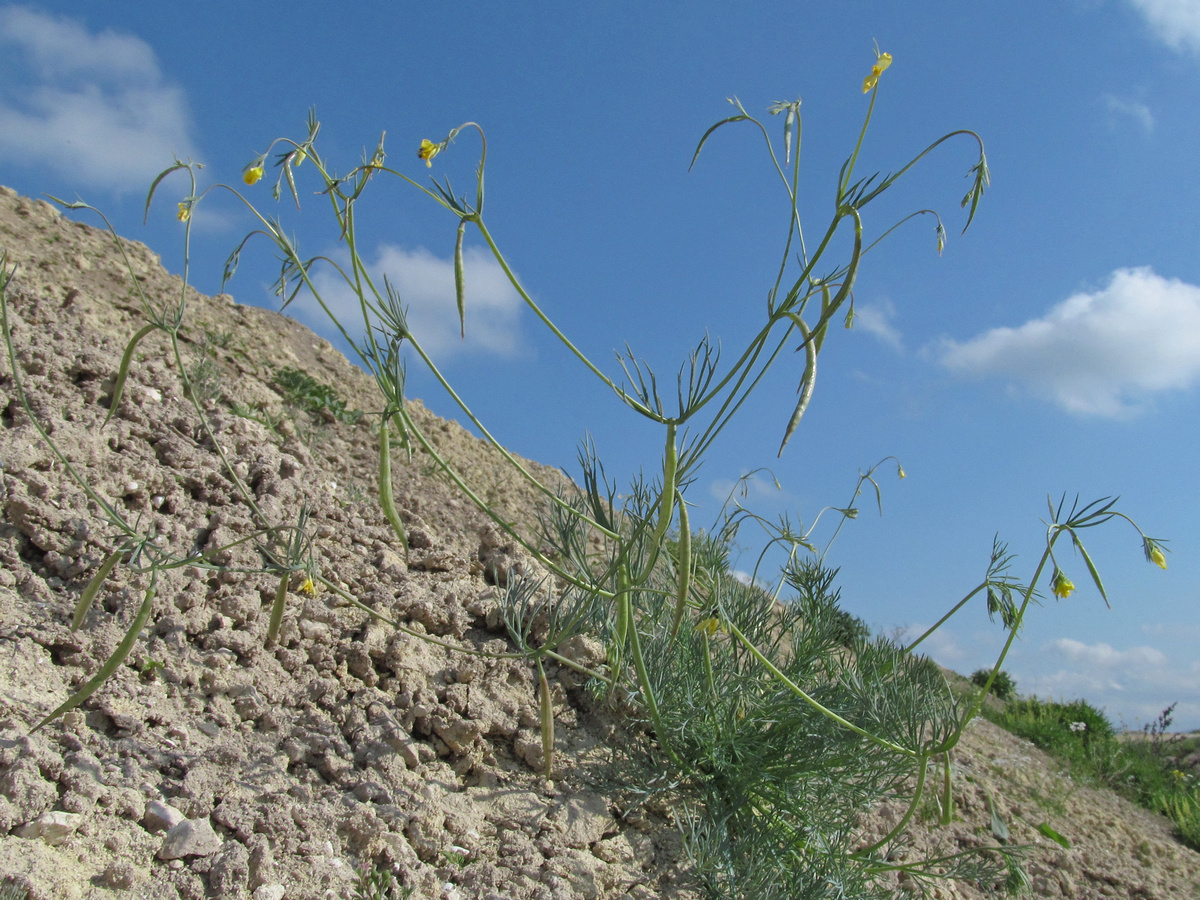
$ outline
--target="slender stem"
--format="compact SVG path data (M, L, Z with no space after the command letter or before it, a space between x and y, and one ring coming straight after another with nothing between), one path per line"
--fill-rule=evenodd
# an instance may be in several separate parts
M453 466L441 456L426 436L405 411L398 411L406 427L416 438L423 450L429 454L436 464L467 497L475 505L507 534L516 541L540 563L557 576L573 586L611 598L614 594L582 581L563 569L547 557L514 528L512 524L504 519L471 488Z
M823 715L876 744L886 749L914 758L921 758L922 754L875 735L852 723L826 707L798 686L781 671L731 622L724 622L725 626L749 651L766 669L802 700Z
M453 651L489 659L527 659L528 655L521 653L494 653L467 647L462 647L423 632L417 632L382 614L365 604L330 580L317 573L314 580L340 597L352 606L407 635Z
M946 751L944 758L945 765L944 774L943 792L941 798L941 806L942 812L941 825L950 825L953 818L953 806L951 764L951 751Z
M909 654L920 644L937 630L975 596L987 587L986 581L974 589L961 600L936 623L928 629L912 643L903 649L904 653Z
M438 382L484 437L528 482L552 502L578 517L588 525L595 528L609 539L617 539L620 535L604 526L564 501L559 496L544 485L528 471L522 462L494 437L455 390L416 340L410 336L408 341Z
M919 802L923 795L924 786L927 774L929 757L921 754L918 758L918 767L917 782L912 799L904 815L894 827L885 835L877 841L867 847L858 850L852 855L860 858L869 854L890 842L893 838L902 833L915 813Z
M630 400L627 394L610 379L558 329L552 321L531 298L509 266L481 218L472 218L509 281L518 292L526 304L551 332L597 377L620 397L625 403L648 417L658 419L657 415L648 407Z
M970 707L957 728L940 746L933 748L933 752L947 752L957 745L966 726L978 715L984 700L989 692L1018 633L1022 624L1024 615L1034 595L1036 585L1046 564L1052 557L1052 548L1059 534L1057 532L1052 535L1027 588L1021 605L1015 617L1007 639L985 685L979 689Z
M656 696L645 662L641 647L638 624L632 610L631 592L627 591L622 596L624 602L629 604L629 642L635 669L645 705L660 746L676 766L685 771L691 768L677 754L673 748L663 724Z
M840 206L851 177L870 122L877 93L877 85L871 89L871 97L867 113L854 150L847 164L842 178L838 186L837 202Z

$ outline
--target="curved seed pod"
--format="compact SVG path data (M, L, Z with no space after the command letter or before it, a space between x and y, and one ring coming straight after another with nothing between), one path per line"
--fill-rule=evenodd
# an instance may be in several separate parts
M117 550L109 555L85 588L77 604L70 626L70 631L76 631L82 624L100 588L124 552L123 550Z
M463 258L463 246L467 219L460 219L457 231L454 258L454 268L457 306L460 322L460 336L465 339L465 284Z
M137 640L149 617L156 593L156 588L152 585L146 592L141 606L123 639L113 653L92 678L65 702L44 718L30 732L35 732L64 713L72 710L87 699L112 675L128 656Z
M783 451L799 423L811 399L815 386L817 355L817 350L810 331L805 322L798 316L791 317L800 329L805 339L806 365L800 388L800 398L787 425L783 439L777 455L781 457Z
M544 766L544 774L549 777L552 771L554 747L554 720L551 696L549 687L540 656L536 661L539 684L540 723L541 731Z
M272 605L266 642L269 645L273 644L277 639L283 616L291 573L286 571L282 573Z
M159 328L157 324L151 323L139 330L131 339L124 352L120 363L109 410L101 426L104 427L117 410L122 397L124 386L136 347L140 340L153 331Z
M391 475L390 442L388 421L385 417L380 429L379 485L380 503L384 514L399 540L407 559L408 547L406 531L395 506Z
M670 635L670 642L673 644L677 636L685 610L692 580L691 537L688 519L687 505L681 495L679 501L679 522L680 534L677 557L677 577L675 610Z
M630 628L631 618L629 587L629 576L627 567L623 565L617 571L617 582L615 635L608 647L608 661L611 679L609 690L610 695L622 679L622 665Z
M677 425L671 421L667 425L667 435L663 467L664 478L658 519L651 544L656 548L660 543L672 518L676 486L675 482L678 464L678 448L676 442Z

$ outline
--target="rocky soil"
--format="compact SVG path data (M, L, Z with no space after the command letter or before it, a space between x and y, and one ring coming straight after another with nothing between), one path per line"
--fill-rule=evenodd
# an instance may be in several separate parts
M276 577L182 567L160 577L150 619L126 664L85 705L35 733L30 730L101 666L132 623L148 584L129 568L117 567L78 632L68 626L82 588L115 545L113 529L39 436L17 398L7 358L0 362L0 882L34 900L352 897L363 866L390 873L417 898L698 898L669 805L640 805L613 783L611 747L637 738L595 706L571 670L549 671L558 725L554 772L543 777L535 681L528 664L466 656L450 647L508 651L495 582L531 564L419 456L394 459L395 492L411 539L407 561L371 498L377 454L367 418L355 423L289 406L271 380L280 368L300 369L336 391L350 409L377 409L373 383L322 339L283 315L189 293L184 366L204 376L210 427L265 516L291 522L307 503L322 574L368 606L444 642L437 645L397 632L329 592L305 595L296 581L278 643L264 641ZM0 187L0 247L20 269L9 290L13 339L34 413L85 483L156 541L186 556L254 533L252 517L155 335L143 342L121 406L102 428L121 352L143 320L136 289L160 303L183 288L143 245L125 242L128 269L112 238ZM958 754L957 822L944 830L918 823L912 853L950 852L991 842L989 792L1017 843L1032 845L1029 865L1036 897L1200 898L1200 856L1175 841L1168 821L1072 780L1030 744L978 721ZM437 420L414 401L413 410L447 456L515 522L533 522L534 499L496 455L454 423ZM864 834L882 834L901 812L885 805L864 822ZM261 561L249 542L219 561L255 569ZM603 648L583 639L573 647L579 661L601 663ZM984 897L970 885L941 885L934 897ZM1069 850L1038 833L1044 823L1071 841ZM231 401L256 410L255 419L233 414ZM529 463L540 478L562 479L555 470Z

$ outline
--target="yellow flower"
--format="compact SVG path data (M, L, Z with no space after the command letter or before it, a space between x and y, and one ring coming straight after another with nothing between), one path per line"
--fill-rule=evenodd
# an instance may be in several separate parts
M902 466L898 464L897 468L897 472L899 479L903 479L907 477L905 471Z
M264 171L262 165L256 165L246 169L243 174L243 180L246 185L254 185L263 177Z
M311 577L307 576L298 591L311 597L317 595L317 586Z
M1165 556L1162 550L1154 540L1147 538L1143 538L1143 548L1146 559L1163 569L1167 569L1167 565Z
M1060 570L1056 570L1052 585L1052 590L1055 595L1061 599L1068 597L1071 593L1075 591L1075 586Z
M701 632L711 637L720 631L725 631L724 627L719 618L715 617L710 617L703 620L696 625L694 630Z
M863 86L863 93L867 93L877 85L880 75L892 64L892 56L888 53L877 54L876 62L873 66L870 74L864 79Z
M294 167L299 167L306 158L306 152L302 149L297 149L292 155L290 159L291 165Z
M434 143L427 139L422 139L418 152L418 157L426 162L427 167L432 167L432 160L442 149L441 145Z
M180 222L187 222L191 218L191 207L189 203L183 202L178 203L178 212L177 217Z

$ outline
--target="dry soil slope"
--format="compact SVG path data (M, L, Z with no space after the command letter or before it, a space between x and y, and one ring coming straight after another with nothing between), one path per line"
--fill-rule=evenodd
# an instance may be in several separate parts
M117 572L79 633L65 627L82 585L113 544L111 530L43 444L14 397L6 360L0 367L0 871L41 898L132 896L149 898L349 896L355 869L363 860L394 868L419 897L651 898L693 896L667 809L629 809L618 792L602 789L613 726L594 713L568 671L552 672L559 727L555 779L541 779L533 680L524 664L480 661L396 633L331 596L293 596L278 648L265 649L266 614L275 579L180 569L161 580L152 618L130 662L82 710L31 736L30 727L98 667L131 620L145 586L133 572ZM157 302L177 298L182 287L144 246L125 241L131 272L107 235L59 216L49 205L0 189L0 246L21 269L12 289L14 338L36 414L94 489L176 550L217 546L251 532L254 525L163 356L161 338L149 339L118 414L101 430L111 378L125 342L141 323L137 287ZM418 456L410 465L397 456L395 481L413 546L407 566L369 498L376 459L368 425L286 422L273 432L216 402L209 417L264 514L283 522L310 506L322 571L370 606L459 646L506 647L489 572L527 563ZM951 852L989 840L985 788L1012 824L1013 840L1034 845L1031 867L1039 897L1200 897L1200 857L1173 841L1168 823L1105 793L1072 784L1039 751L983 722L972 728L959 757L958 822L949 829L918 831L913 852ZM293 366L334 387L351 408L374 409L373 384L319 337L279 314L190 293L185 365L202 358L201 339L209 331L221 387L231 398L280 415L284 403L268 381L275 368ZM442 451L517 522L533 520L533 496L481 442L413 405ZM166 803L193 824L192 843L179 849L151 814ZM1072 840L1067 851L1036 833L1043 821ZM884 808L864 828L883 830L899 811ZM245 547L229 555L230 564L258 562ZM936 890L942 897L980 896L961 886ZM575 651L594 660L599 648L582 641ZM561 476L530 463L547 480Z

